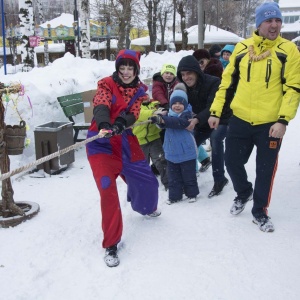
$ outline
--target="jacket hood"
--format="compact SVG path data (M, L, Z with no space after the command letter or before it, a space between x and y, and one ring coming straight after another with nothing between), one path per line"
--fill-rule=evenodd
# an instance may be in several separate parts
M192 71L198 74L198 77L201 78L203 77L203 73L200 68L199 64L197 60L194 56L190 55L183 57L180 61L177 68L177 77L181 82L182 80L181 71Z
M222 56L224 51L227 51L231 53L232 55L235 46L233 45L226 45L221 51L221 58Z

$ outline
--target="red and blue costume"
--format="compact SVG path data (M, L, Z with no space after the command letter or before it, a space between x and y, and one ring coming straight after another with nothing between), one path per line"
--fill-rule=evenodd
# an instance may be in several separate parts
M122 216L116 180L119 175L126 183L128 187L127 192L127 199L131 204L133 210L143 215L151 214L152 212L156 211L158 202L158 182L144 156L137 139L133 134L131 129L127 129L138 119L141 104L147 96L145 92L145 86L138 80L129 86L123 86L117 79L117 71L112 76L104 78L98 82L97 92L93 100L94 106L94 117L88 132L88 138L99 134L99 124L104 123L113 124L120 119L124 121L125 130L120 135L114 135L110 138L100 138L87 144L86 150L88 158L97 187L100 193L102 217L102 226L104 237L102 245L107 248L117 244L121 239L123 227ZM126 56L125 51L122 55Z

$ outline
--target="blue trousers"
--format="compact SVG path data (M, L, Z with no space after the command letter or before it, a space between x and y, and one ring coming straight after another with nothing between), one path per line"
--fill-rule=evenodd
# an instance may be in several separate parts
M257 149L256 154L256 176L253 197L254 202L252 212L253 216L258 216L263 213L267 215L267 209L270 203L273 183L277 168L278 156L281 144L281 139L269 137L269 133L270 127L275 123L270 123L254 126L236 117L232 117L229 122L226 140L225 161L226 167L232 181L234 189L239 197L243 199L249 196L253 190L252 183L248 181L247 173L245 167L255 145Z

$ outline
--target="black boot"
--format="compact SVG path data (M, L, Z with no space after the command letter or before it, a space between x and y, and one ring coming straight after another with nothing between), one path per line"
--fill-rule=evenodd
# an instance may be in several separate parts
M151 167L151 169L153 173L155 176L159 176L160 174L158 170L154 164L152 164Z
M202 161L201 162L201 166L199 170L200 172L204 172L210 167L212 163L210 157L208 157Z
M225 180L219 182L215 182L213 187L211 191L208 196L208 198L210 198L214 196L219 195L222 191L223 189L228 183L229 182L227 178L223 179Z

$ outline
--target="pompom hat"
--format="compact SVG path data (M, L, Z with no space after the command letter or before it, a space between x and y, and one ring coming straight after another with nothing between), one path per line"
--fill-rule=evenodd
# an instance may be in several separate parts
M256 8L255 12L255 16L256 28L257 28L265 21L274 18L278 18L282 20L282 16L281 12L277 3L273 2L266 2Z
M162 75L166 72L168 72L174 75L175 77L176 75L177 70L176 66L175 66L171 64L167 63L163 65L161 71L161 75Z
M182 103L184 105L184 109L187 109L188 105L188 99L186 91L186 88L184 84L182 83L178 83L175 87L173 93L171 94L170 101L170 106L172 109L172 105L178 102Z
M123 59L129 59L133 61L136 65L138 73L139 73L140 67L140 56L141 56L140 52L128 49L122 49L124 50L120 50L116 58L115 64L116 70L118 70L121 64Z

